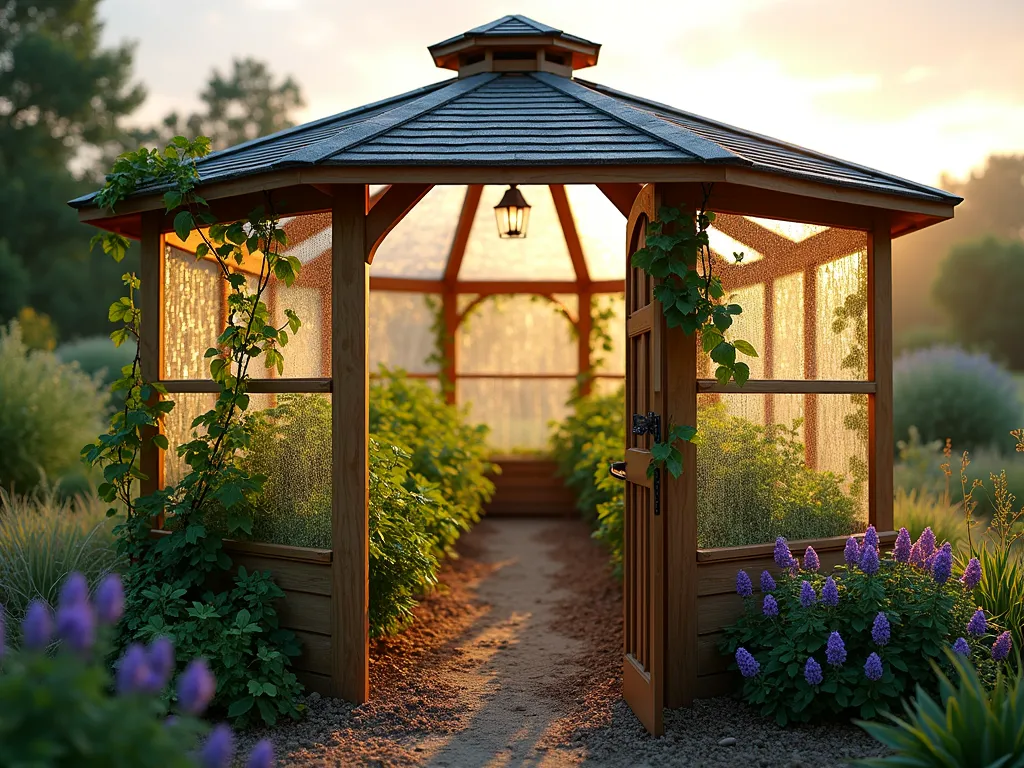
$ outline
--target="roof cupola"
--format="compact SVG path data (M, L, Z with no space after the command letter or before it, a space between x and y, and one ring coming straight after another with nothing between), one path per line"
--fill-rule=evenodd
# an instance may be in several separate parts
M570 34L520 15L509 15L428 47L437 67L458 71L460 78L484 72L546 72L570 78L574 70L592 66L597 62L600 45Z

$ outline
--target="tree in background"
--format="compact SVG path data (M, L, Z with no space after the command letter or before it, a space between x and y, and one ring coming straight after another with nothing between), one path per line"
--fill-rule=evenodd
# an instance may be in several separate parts
M121 121L143 101L144 89L131 81L132 46L100 47L101 25L96 14L99 0L9 0L0 4L0 209L3 213L3 230L0 245L0 323L12 319L26 305L51 316L62 332L69 335L105 332L107 324L106 307L120 295L120 272L134 267L89 257L89 230L81 225L65 201L97 186L96 159L120 150L124 132Z
M1024 337L1015 318L1017 302L1024 291L1024 240L1001 240L989 237L956 246L941 264L933 291L936 302L948 314L951 335L966 346L982 349L1003 360L1014 370L1024 370ZM997 199L993 205L1003 205ZM1007 209L1008 219L1013 214Z
M965 198L964 202L957 206L955 219L895 240L893 244L894 324L897 342L923 327L934 327L944 319L942 311L924 287L933 283L939 271L939 265L954 246L991 235L998 238L1024 240L1024 155L991 155L984 166L962 182L943 176L939 186Z
M91 228L80 223L66 201L100 187L103 171L117 153L141 143L161 143L179 133L211 136L215 148L222 148L288 127L294 111L304 105L299 87L290 77L277 82L264 63L251 59L236 60L228 77L214 71L202 95L203 110L186 118L171 113L159 127L143 131L129 129L124 123L146 98L142 86L132 81L133 46L129 44L104 49L100 43L99 0L0 0L0 251L0 325L18 317L26 307L51 318L59 340L108 334L107 309L121 295L121 273L138 270L137 252L129 251L127 263L90 255Z
M200 95L205 109L184 118L176 112L169 113L158 127L153 128L148 137L164 144L176 135L207 136L211 138L214 151L274 133L294 125L292 118L295 111L305 106L300 87L290 76L277 83L265 63L252 58L233 60L231 77L223 77L217 70L213 71L205 89Z

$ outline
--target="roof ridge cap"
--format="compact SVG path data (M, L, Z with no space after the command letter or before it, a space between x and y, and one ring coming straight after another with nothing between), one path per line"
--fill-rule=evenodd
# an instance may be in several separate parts
M530 72L529 76L611 117L621 123L660 141L666 145L682 151L704 162L737 162L743 165L753 165L751 161L721 146L715 142L697 135L683 127L675 125L585 86L574 80L543 72ZM677 134L684 133L685 137Z
M274 162L273 167L294 164L316 164L324 161L336 154L353 148L417 118L429 111L441 107L462 96L477 89L499 77L499 73L482 73L466 78L457 78L446 81L444 86L354 125L341 129L338 133L290 153Z
M883 179L898 181L928 193L938 194L945 198L963 200L963 198L936 187L917 182L891 173L857 163L826 153L751 130L740 127L711 118L638 96L592 81L580 80L584 87L591 87L599 92L610 92L634 100L646 103L654 107L708 124L730 130L748 137L755 138L792 151L830 161L845 167L874 175Z

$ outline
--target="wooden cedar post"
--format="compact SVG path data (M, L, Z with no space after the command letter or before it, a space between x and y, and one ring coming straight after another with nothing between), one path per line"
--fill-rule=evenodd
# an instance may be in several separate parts
M681 448L683 459L683 471L679 479L663 472L663 508L665 516L665 570L666 576L664 694L665 707L672 708L690 706L696 694L698 633L697 610L697 471L696 448L692 443L682 443ZM697 354L696 337L674 328L664 330L662 373L664 378L665 418L662 426L663 440L673 425L697 425ZM665 206L694 210L697 202L682 185L664 185L656 188L655 210Z
M139 306L141 314L140 354L141 372L145 381L154 382L163 379L163 348L164 260L164 245L162 231L163 211L149 211L142 214L140 262L140 286ZM146 495L162 488L164 484L164 470L163 451L151 442L152 437L163 427L158 426L156 431L147 428L140 454L140 470L149 477L140 483L140 495ZM156 527L162 527L162 518L155 521Z
M368 656L369 629L368 620L368 397L369 393L368 336L369 267L366 261L366 206L364 185L335 185L333 189L332 224L332 507L331 686L338 697L361 704L369 697Z
M591 279L576 224L564 185L560 184L550 184L549 188L566 244L576 279L576 287L578 302L578 317L576 325L577 336L578 378L580 395L587 396L592 390L593 379L591 370L590 339L592 328L592 302Z
M868 239L868 377L875 382L875 395L869 395L869 522L880 531L893 531L893 464L894 456L892 358L893 353L892 328L892 265L890 232L888 218L883 216L876 220Z
M817 379L817 360L816 335L818 319L817 300L817 265L806 268L803 274L803 299L804 377L807 381ZM817 467L818 424L817 394L804 394L804 430L805 462L808 467L813 469Z

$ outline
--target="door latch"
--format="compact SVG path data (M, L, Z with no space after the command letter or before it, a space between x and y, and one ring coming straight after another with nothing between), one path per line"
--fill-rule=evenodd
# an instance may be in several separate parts
M660 442L661 435L660 420L660 415L654 412L649 412L645 415L639 414L632 414L632 433L637 436L648 434L652 435L655 442ZM653 476L653 499L654 515L660 515L660 482L661 472L659 467L655 466Z

